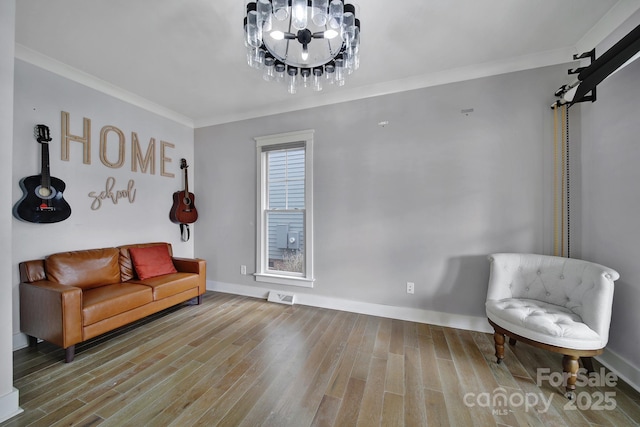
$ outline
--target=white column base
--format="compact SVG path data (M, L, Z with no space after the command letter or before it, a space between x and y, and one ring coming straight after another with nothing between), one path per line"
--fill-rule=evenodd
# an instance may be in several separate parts
M0 396L0 422L5 421L23 412L23 410L19 406L19 391L15 388L13 388L13 391L3 396Z

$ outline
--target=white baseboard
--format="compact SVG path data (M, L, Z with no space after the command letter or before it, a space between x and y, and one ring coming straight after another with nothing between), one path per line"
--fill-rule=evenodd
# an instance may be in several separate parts
M296 293L295 302L297 304L343 311L408 321L489 333L493 332L485 317L469 316L411 308L384 305L303 293ZM207 280L207 290L265 299L272 289L254 286L240 285Z
M302 293L296 293L296 304L332 309L395 319L475 331L493 334L493 330L487 322L486 318L438 312L434 311L369 303ZM629 362L612 351L606 348L604 353L596 359L635 389L640 392L640 370ZM259 287L233 284L207 280L207 290L258 298L267 299L268 294L272 289Z
M640 369L631 364L630 362L609 349L605 349L604 353L595 359L608 368L632 387L640 393Z
M412 308L390 306L301 293L297 293L295 303L305 305L351 312L395 319L488 333L494 332L484 317L467 316ZM640 370L628 361L609 349L605 349L604 353L596 359L635 389L640 392ZM258 298L267 299L268 294L272 289L259 287L233 284L207 280L207 290ZM13 349L16 350L27 347L28 341L25 334L20 333L13 335ZM2 405L0 396L0 423L2 419Z
M18 349L26 348L28 345L28 339L26 335L22 333L18 333L13 335L13 351L20 350Z
M0 422L7 420L23 412L23 410L19 406L19 391L15 388L13 388L12 392L0 397Z

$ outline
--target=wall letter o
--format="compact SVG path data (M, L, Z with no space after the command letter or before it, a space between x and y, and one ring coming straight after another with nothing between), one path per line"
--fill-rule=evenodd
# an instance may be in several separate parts
M114 126L104 126L100 132L100 159L103 164L108 167L113 168L120 168L124 164L125 158L125 138L124 134L121 130ZM118 136L119 151L118 157L118 161L115 163L110 162L107 158L107 136L109 132L115 132Z

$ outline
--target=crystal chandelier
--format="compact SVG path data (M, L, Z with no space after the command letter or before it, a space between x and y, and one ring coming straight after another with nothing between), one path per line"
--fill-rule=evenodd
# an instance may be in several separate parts
M263 78L268 81L285 82L289 93L295 94L299 87L312 87L316 91L321 91L324 83L344 85L346 76L359 68L360 22L356 17L356 7L352 4L345 4L344 0L260 0L247 2L247 14L244 19L245 45L247 49L247 59L249 66L262 71Z

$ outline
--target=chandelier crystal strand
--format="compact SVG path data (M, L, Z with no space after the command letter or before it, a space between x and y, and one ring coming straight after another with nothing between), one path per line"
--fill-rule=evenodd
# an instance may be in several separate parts
M261 71L264 80L284 83L289 93L295 94L299 88L311 87L315 91L321 91L325 84L345 85L346 77L359 68L360 26L356 6L341 0L258 0L245 3L247 13L244 19L245 42L248 66Z
M308 20L307 19L307 0L292 0L291 10L292 22L293 27L299 30L302 30L306 28Z
M315 25L320 26L325 26L327 22L328 8L328 0L312 0L312 20Z
M342 19L344 11L344 5L343 1L339 0L332 0L330 4L329 10L330 22L330 26L335 30L339 30L342 24Z
M274 0L270 3L272 3L274 16L277 20L282 21L289 17L288 6L288 0Z
M272 6L270 0L258 0L257 5L257 24L261 29L263 33L266 32L271 31L272 23Z

